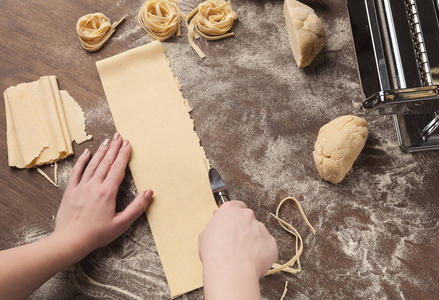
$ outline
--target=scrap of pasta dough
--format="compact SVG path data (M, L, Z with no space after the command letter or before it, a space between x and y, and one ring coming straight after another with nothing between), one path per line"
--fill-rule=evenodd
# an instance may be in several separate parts
M111 25L110 19L102 13L91 13L93 14L88 14L79 18L77 22L76 29L80 42L82 46L85 50L90 52L94 52L100 49L107 40L109 39L116 29L116 27L125 19L123 18Z
M296 63L300 67L305 67L309 65L323 48L325 43L326 37L325 31L322 22L317 16L312 8L295 0L285 0L284 5L284 14L290 43Z
M72 143L74 140L78 145L86 141L91 139L92 137L91 135L87 135L86 130L86 124L85 126L86 121L84 113L82 109L76 101L69 95L67 91L62 90L60 91L63 103L64 110L66 114L66 118L69 132Z
M28 168L57 161L73 154L72 141L75 140L79 141L91 138L91 136L86 136L78 122L82 122L86 119L78 119L79 115L78 108L82 111L75 101L77 107L72 103L73 99L64 91L59 91L55 76L43 76L37 82L23 83L9 88L4 92L4 96L6 112L8 157L9 165L20 168ZM68 105L66 109L64 103Z
M280 300L283 300L285 297L288 290L287 288L288 286L288 281L285 282L284 290L281 296Z
M302 238L298 231L290 224L286 222L279 217L279 212L281 208L285 203L289 201L293 201L297 206L305 222L315 236L316 232L310 223L299 202L295 198L291 197L287 197L281 201L276 210L276 214L275 215L271 213L269 214L277 220L283 229L295 236L296 241L295 246L295 255L287 262L282 265L275 263L272 266L272 267L264 276L273 274L280 271L295 274L301 271L300 255L301 257L304 247ZM297 264L296 268L292 267ZM285 288L286 291L286 285Z
M319 175L325 180L335 184L341 182L354 163L364 146L368 135L368 125L365 119L351 115L346 115L337 118L329 122L320 129L314 149L313 156Z

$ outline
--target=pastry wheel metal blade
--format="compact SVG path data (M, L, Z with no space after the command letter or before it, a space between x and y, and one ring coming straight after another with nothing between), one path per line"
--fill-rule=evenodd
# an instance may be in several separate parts
M209 178L211 186L215 201L218 207L219 207L227 201L230 201L230 198L228 192L222 179L219 173L215 168L211 168L209 171Z

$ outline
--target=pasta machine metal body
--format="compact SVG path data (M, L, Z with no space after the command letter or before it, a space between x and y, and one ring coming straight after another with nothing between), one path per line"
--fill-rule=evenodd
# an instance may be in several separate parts
M439 112L439 0L348 0L348 9L351 25L358 69L363 95L362 110L369 115L392 115L395 126L398 143L402 151L409 152L432 150L439 150Z

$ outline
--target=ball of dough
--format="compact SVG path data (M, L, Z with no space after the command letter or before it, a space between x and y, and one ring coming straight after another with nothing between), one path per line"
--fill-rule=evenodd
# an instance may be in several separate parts
M323 179L336 184L342 181L365 145L368 133L368 125L365 119L351 115L346 115L337 118L324 125L320 130L314 147L313 156L318 172Z
M290 43L296 63L300 67L305 67L309 65L323 48L325 43L326 37L325 31L322 23L315 13L313 9L295 0L285 0L284 5L284 12Z

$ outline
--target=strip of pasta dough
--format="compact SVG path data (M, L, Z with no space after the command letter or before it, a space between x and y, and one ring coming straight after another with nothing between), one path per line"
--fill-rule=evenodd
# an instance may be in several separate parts
M182 97L179 85L171 69L163 47L158 40L148 44L125 52L96 63L117 130L132 146L132 153L129 165L138 192L151 188L154 192L154 198L146 213L169 286L172 298L202 286L202 267L198 254L198 236L204 228L216 207L208 178L208 166L204 151L193 128L193 121L190 117L187 101Z
M295 198L291 197L287 197L281 201L276 210L276 215L270 213L279 223L283 229L295 236L296 243L295 244L295 255L289 261L282 265L275 263L272 265L272 269L264 275L269 275L281 271L293 274L297 273L301 271L300 257L303 251L303 242L302 238L297 230L290 224L279 218L279 212L284 203L288 201L293 201L297 206L305 222L308 226L313 234L315 235L315 230L308 220L299 202ZM297 264L297 268L292 268L296 262Z
M53 180L42 170L38 167L37 170L37 172L43 176L47 181L56 187L60 187L59 186L57 178L57 163L55 163L54 172L54 180Z
M288 281L285 282L284 290L281 296L280 300L283 300L285 297L288 290L287 288L288 286Z

